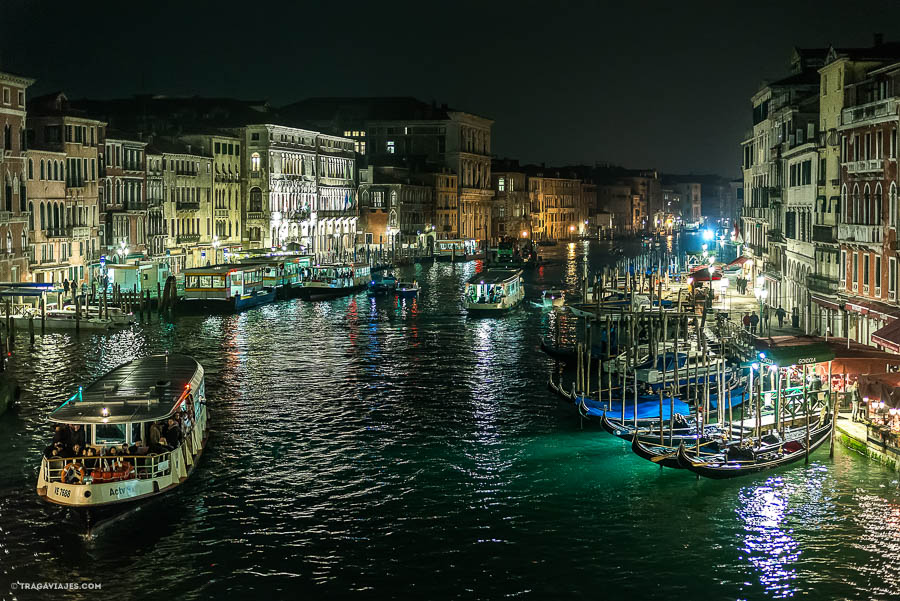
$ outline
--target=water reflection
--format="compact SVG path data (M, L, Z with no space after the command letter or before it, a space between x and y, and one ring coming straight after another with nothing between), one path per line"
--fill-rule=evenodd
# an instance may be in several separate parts
M736 511L744 525L743 549L746 558L759 574L759 580L764 589L774 598L783 598L792 596L797 590L794 581L797 576L795 564L800 554L799 545L793 538L785 522L790 494L790 490L781 479L773 478L761 485L745 487L741 490L740 503Z

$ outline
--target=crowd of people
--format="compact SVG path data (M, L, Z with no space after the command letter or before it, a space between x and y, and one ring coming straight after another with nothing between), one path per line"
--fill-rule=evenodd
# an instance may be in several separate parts
M136 463L140 466L141 457L166 453L172 451L182 443L185 433L190 432L192 425L192 416L186 411L181 411L167 419L145 424L145 440L137 441L130 445L126 443L92 445L85 439L85 427L81 424L55 424L53 440L44 450L44 457L52 462L51 467L64 468L63 481L70 483L77 483L84 479L84 472L91 473L97 471L115 474L130 474Z

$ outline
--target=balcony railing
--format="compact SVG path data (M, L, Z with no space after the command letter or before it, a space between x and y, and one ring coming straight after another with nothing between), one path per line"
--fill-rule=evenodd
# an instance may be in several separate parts
M767 233L767 239L769 242L782 243L786 242L785 238L783 234L780 229L769 229Z
M72 229L72 237L76 239L86 239L90 238L91 230L90 226L73 226Z
M200 234L179 234L176 238L177 243L181 244L184 243L194 243L199 242L200 238Z
M838 227L838 239L841 241L855 242L873 244L881 244L883 237L883 227L879 225L841 224Z
M247 219L250 220L261 220L265 219L265 216L263 212L259 212L253 211L255 212L248 212L247 215Z
M766 247L759 245L751 244L747 245L756 257L761 257L768 252Z
M229 211L228 209L216 208L214 211L214 216L218 218L218 217L227 218L229 215Z
M846 108L842 110L842 125L849 125L876 118L897 114L897 98L889 98L853 107Z
M884 165L883 159L874 159L870 160L865 160L849 162L846 164L847 166L848 173L852 174L883 171Z
M813 225L812 238L813 242L830 243L836 243L835 232L835 226L825 225Z
M64 227L62 228L54 228L45 230L45 236L48 238L69 238L71 234L70 233L70 227Z
M199 210L200 206L200 202L184 201L176 201L176 210L181 211L194 211Z
M839 283L837 279L822 275L816 274L809 274L807 278L807 286L810 291L826 294L833 294L837 292L839 285Z

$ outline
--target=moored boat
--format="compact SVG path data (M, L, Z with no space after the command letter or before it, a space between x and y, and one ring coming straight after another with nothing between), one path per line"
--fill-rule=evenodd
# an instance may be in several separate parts
M273 302L275 298L275 289L264 287L265 267L257 264L248 265L221 265L187 269L184 273L185 281L184 300L178 304L178 310L190 313L223 312L239 311L252 307Z
M819 424L805 428L794 428L784 440L758 448L738 449L734 452L725 451L709 456L692 456L683 445L678 450L678 461L682 467L704 477L714 479L724 479L756 473L788 465L808 457L828 438L832 431L831 419L825 419Z
M342 263L338 264L330 264L318 265L307 268L309 277L304 278L299 293L301 299L313 301L331 299L357 292L366 288L371 280L371 267L366 263Z
M524 298L524 289L521 270L503 269L496 269L492 268L471 277L466 284L465 295L465 308L471 315L489 315L502 313L518 306Z
M193 358L183 355L155 355L123 364L75 394L49 416L50 422L60 427L57 436L67 442L49 446L42 459L37 482L37 494L46 501L76 510L89 528L141 501L173 490L192 474L205 447L208 437L208 414L203 367ZM157 443L149 444L158 422L169 420L173 423Z
M409 298L417 296L420 289L418 283L414 280L412 281L402 282L398 282L396 288L396 294L401 297L407 297Z

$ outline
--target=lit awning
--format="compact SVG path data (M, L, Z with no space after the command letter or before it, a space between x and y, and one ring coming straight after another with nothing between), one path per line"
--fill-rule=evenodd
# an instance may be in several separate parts
M741 266L749 260L750 260L750 258L745 256L740 256L733 261L726 265L726 269L727 267L736 266Z
M895 306L875 301L847 301L845 305L845 310L856 312L865 315L872 315L881 319L885 319L898 316L900 310Z
M694 282L707 282L721 279L721 275L717 273L711 275L708 268L704 268L693 271L690 275L694 280Z
M782 346L774 346L762 351L760 359L762 363L784 367L795 365L810 365L830 361L835 358L835 354L830 345L823 343L808 343Z
M884 401L886 408L895 408L900 407L900 373L894 372L893 373L873 374L859 375L859 392L862 397L877 401Z
M900 320L895 320L871 334L872 342L894 352L900 352Z

